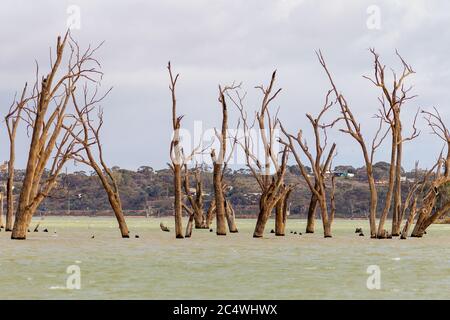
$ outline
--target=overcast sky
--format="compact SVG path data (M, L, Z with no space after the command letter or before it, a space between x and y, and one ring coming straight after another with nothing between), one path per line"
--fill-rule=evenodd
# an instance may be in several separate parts
M417 72L410 80L418 97L407 104L403 113L405 130L409 131L409 125L418 107L429 109L436 105L447 123L450 119L450 1L347 1L289 0L267 1L256 0L126 1L37 1L3 0L0 5L0 101L4 115L16 92L20 91L25 81L33 81L34 59L39 61L42 69L48 66L49 47L54 46L56 35L65 33L69 6L76 5L80 10L80 29L71 31L82 47L106 40L98 54L105 76L103 85L115 87L103 104L105 115L103 143L108 163L135 170L143 164L163 169L168 161L168 149L170 138L170 94L168 88L167 61L171 60L175 71L180 73L178 102L180 114L185 114L183 126L191 129L195 121L203 121L204 129L220 125L220 108L217 101L217 85L241 80L248 95L248 110L254 110L260 94L254 87L268 81L273 70L278 69L277 85L283 89L275 104L280 107L279 116L289 130L308 129L305 113L317 114L329 85L313 51L321 48L338 85L363 126L365 137L370 138L378 124L372 117L379 106L376 98L379 93L362 75L371 75L373 62L367 48L375 47L385 64L398 70L402 67L395 55L396 48ZM411 169L417 159L426 168L435 160L443 144L432 137L423 120L419 119L420 138L405 146L404 167ZM358 145L335 129L329 137L338 143L338 156L334 163L361 166L363 162ZM18 167L24 167L28 140L22 135L18 142ZM7 139L5 127L2 121L0 139L2 152L0 160L7 160ZM388 160L388 143L377 155L377 160Z

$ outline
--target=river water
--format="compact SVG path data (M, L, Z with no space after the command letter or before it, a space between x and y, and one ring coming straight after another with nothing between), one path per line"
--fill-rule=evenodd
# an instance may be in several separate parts
M29 233L27 241L12 241L4 231L0 232L0 299L418 299L450 299L450 225L433 225L423 239L391 240L373 240L368 237L368 222L357 220L338 220L334 222L332 239L323 239L319 220L316 234L294 234L289 231L304 232L305 220L288 220L286 237L278 237L269 233L274 221L269 221L264 239L252 239L252 233L255 221L250 219L238 220L239 233L220 237L206 230L194 230L191 239L174 239L172 218L127 218L132 238L122 240L114 218L64 217L48 217L40 223L40 233ZM367 285L368 277L375 277L380 284L380 290ZM171 229L170 233L160 231L159 224L163 220ZM80 289L70 289L74 279L79 273ZM356 227L363 227L366 237L360 237L354 233ZM368 274L374 267L380 272ZM45 227L49 233L41 232ZM33 227L40 219L32 222Z

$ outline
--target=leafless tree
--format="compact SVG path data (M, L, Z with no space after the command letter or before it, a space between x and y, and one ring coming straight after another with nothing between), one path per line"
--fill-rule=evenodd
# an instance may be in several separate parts
M339 130L351 136L360 146L363 155L370 192L370 200L369 219L371 238L377 238L377 227L376 220L378 197L373 170L373 164L375 152L385 139L390 129L383 131L383 125L384 121L380 118L378 129L369 148L367 141L364 138L361 129L361 125L354 115L344 95L339 91L331 74L327 66L324 58L320 50L317 54L319 61L324 70L327 75L337 102L340 107L342 121L345 125L345 127Z
M447 155L444 157L441 153L435 166L431 169L427 175L427 177L431 177L431 171L436 167L434 177L430 183L422 183L427 186L425 194L414 229L411 236L416 237L422 237L428 227L439 219L447 215L450 211L450 201L445 203L437 209L436 204L440 191L450 184L450 133L445 123L437 109L435 107L433 112L426 111L422 111L433 134L443 141L447 150Z
M170 145L170 153L171 163L169 165L174 175L174 206L175 228L175 232L176 238L184 238L183 232L182 221L183 198L182 193L182 167L191 161L195 155L204 151L204 150L199 151L201 146L201 144L193 149L190 154L186 155L181 145L180 136L181 121L184 116L178 116L177 113L176 85L180 74L173 75L170 60L167 66L170 80L169 89L171 93L172 107L172 120L173 136Z
M257 87L262 93L262 99L261 106L255 117L253 124L249 123L247 115L243 104L245 96L238 90L234 90L234 95L228 94L228 96L234 104L240 111L243 128L243 137L238 142L245 154L246 164L259 186L262 192L259 203L259 212L253 236L258 238L263 236L266 223L277 203L287 195L291 187L284 184L284 179L288 155L288 149L286 146L281 153L276 150L276 145L277 139L275 134L279 126L279 122L277 116L272 117L269 109L270 105L282 89L274 90L274 85L276 78L276 71L274 71L269 84L266 88L262 85ZM264 159L260 160L253 139L251 132L256 124L257 127L256 131L263 149ZM275 172L271 172L272 167Z
M85 84L82 97L77 97L73 92L71 96L75 111L73 116L76 120L77 127L71 128L64 128L70 133L76 142L76 151L70 157L76 161L85 164L93 169L96 173L108 197L109 202L117 220L122 238L129 238L129 232L123 212L117 180L112 171L107 165L104 159L104 154L100 136L100 131L104 124L103 117L103 109L99 106L111 89L102 95L98 95L98 87L96 87L94 92L90 94ZM93 114L96 113L98 121L94 121ZM98 160L94 153L94 152L98 155Z
M385 202L385 206L381 215L376 237L383 238L387 237L387 233L384 228L384 224L391 207L392 198L394 198L394 203L392 225L391 233L393 237L400 234L402 200L401 193L401 171L403 142L415 139L419 134L415 126L417 115L414 120L413 127L413 131L410 137L404 138L401 117L401 112L407 102L415 97L415 95L410 95L413 86L406 86L405 82L409 76L415 73L410 65L409 66L397 51L396 53L402 64L403 68L401 75L398 77L396 72L392 70L392 85L388 86L385 72L386 66L381 63L378 55L374 49L370 49L374 59L374 73L373 77L364 77L381 90L381 96L379 100L381 104L380 117L389 125L392 138L388 190Z
M329 109L333 106L333 102L329 100L332 90L330 90L326 95L325 101L322 109L316 118L309 114L306 115L313 128L315 145L315 155L312 154L306 141L303 136L301 129L296 136L289 134L282 125L281 128L287 140L281 140L289 149L292 153L299 167L301 173L311 191L315 196L319 204L321 210L321 214L324 232L324 237L332 237L331 227L334 217L333 209L330 215L328 212L327 201L326 178L330 170L331 161L335 154L336 145L334 142L326 153L327 147L327 136L326 129L333 126L338 120L335 120L329 124L322 123L322 118ZM310 177L301 158L301 154L297 150L296 145L298 145L303 153L311 164L314 181ZM310 230L313 222L308 223ZM334 180L333 182L333 190L334 188Z
M9 111L5 118L9 141L9 159L7 165L8 176L6 186L7 209L5 231L12 231L14 212L14 200L13 196L15 161L15 142L17 130L23 113L27 113L27 103L31 100L35 99L34 95L27 96L27 84L25 84L19 100L14 99L13 103L10 107ZM33 91L34 93L36 90L36 86Z
M380 62L379 56L374 49L370 50L374 58L374 74L372 78L365 77L381 90L382 94L379 100L381 107L377 116L380 122L378 129L372 142L370 152L361 132L361 126L354 116L344 96L339 92L327 67L321 51L317 53L319 60L327 75L341 110L341 116L346 126L341 131L350 135L359 143L365 160L370 192L370 211L369 216L371 237L387 238L388 234L384 228L385 221L390 210L392 199L394 199L393 220L391 235L399 236L404 204L401 195L401 178L402 146L404 142L415 139L419 134L415 126L417 115L414 120L412 135L404 139L400 113L406 102L416 96L410 95L411 87L405 87L405 80L415 72L397 52L397 55L402 64L403 70L400 77L392 70L393 83L391 87L386 84L385 66ZM378 228L376 224L376 216L378 196L373 175L373 161L375 152L385 139L390 131L392 138L388 191L386 197L385 206L381 215ZM384 132L383 123L388 123L388 129Z
M29 128L31 128L31 139L26 169L19 198L17 211L12 234L12 239L25 239L28 227L34 213L56 183L60 172L66 162L74 152L75 140L66 128L72 128L76 125L71 117L68 117L68 109L71 95L75 92L77 83L81 80L93 82L100 73L97 68L99 65L94 55L98 47L94 48L89 47L82 53L78 45L67 32L63 38L58 37L56 47L56 55L55 59L51 56L50 61L51 67L50 71L46 76L39 79L39 70L37 66L35 89L35 93L31 94L34 98L30 99L29 114ZM65 59L64 53L68 43L70 48L67 60L67 68L60 67ZM45 168L49 165L49 169Z
M183 184L186 197L190 206L190 208L185 205L182 206L188 213L189 217L193 219L196 229L202 229L206 228L206 218L204 212L203 186L202 179L201 169L197 164L194 170L195 186L195 195L190 190L190 178L191 174L186 163L184 166L184 182ZM185 237L188 233L187 231Z
M232 142L232 148L227 155L227 145L229 140L228 133L228 109L226 97L227 92L234 90L240 87L233 84L234 85L221 87L219 84L219 96L218 100L221 106L222 112L222 120L221 131L219 132L215 129L215 134L219 144L219 153L216 155L216 151L213 147L211 151L211 156L213 163L213 179L215 198L216 231L216 235L226 235L227 222L231 233L235 233L238 232L235 221L234 211L230 202L226 200L225 191L224 173L228 163L233 154L237 139L235 137Z

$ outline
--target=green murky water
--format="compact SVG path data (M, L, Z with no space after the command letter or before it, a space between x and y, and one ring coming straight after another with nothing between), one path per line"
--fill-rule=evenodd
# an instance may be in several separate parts
M433 225L424 239L392 240L373 240L368 238L366 221L336 221L334 225L334 239L323 239L319 231L313 235L290 235L289 230L304 231L305 220L289 220L286 237L276 237L268 232L265 239L251 238L254 220L238 220L239 233L220 238L206 230L194 230L192 239L176 240L173 233L164 233L159 230L159 222L163 221L172 228L174 222L169 218L157 219L129 218L128 222L132 235L131 239L120 239L114 218L87 218L46 218L41 224L41 230L48 227L49 233L30 233L28 241L11 241L5 232L0 232L0 299L325 299L450 299L450 225ZM381 272L381 290L369 290L365 284L369 275L366 271L369 265L379 265ZM81 290L66 289L67 268L72 265L79 265L81 276ZM354 233L355 227L364 227L366 237L362 238ZM265 231L269 232L273 225L272 220ZM138 233L140 238L133 238Z

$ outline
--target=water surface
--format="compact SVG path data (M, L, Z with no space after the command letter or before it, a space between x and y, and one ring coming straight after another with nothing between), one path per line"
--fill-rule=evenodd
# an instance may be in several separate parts
M174 239L174 233L160 232L159 224L162 220L173 230L172 218L151 219L143 218L128 218L132 239L121 239L114 218L64 217L49 217L42 221L40 229L48 228L49 232L29 233L27 241L11 241L8 233L0 232L0 299L365 299L450 299L450 225L433 225L423 239L391 240L373 240L368 237L367 221L336 220L334 224L332 239L323 239L320 226L316 234L295 235L289 231L304 232L306 221L293 219L288 222L286 237L278 237L269 233L274 221L269 221L265 238L256 240L251 237L255 220L238 220L239 233L220 237L206 230L194 230L192 239ZM81 273L81 290L70 290L66 289L67 266L79 265ZM369 290L366 285L369 265L378 265L381 271L381 290ZM354 233L355 227L363 227L366 237L360 237Z

